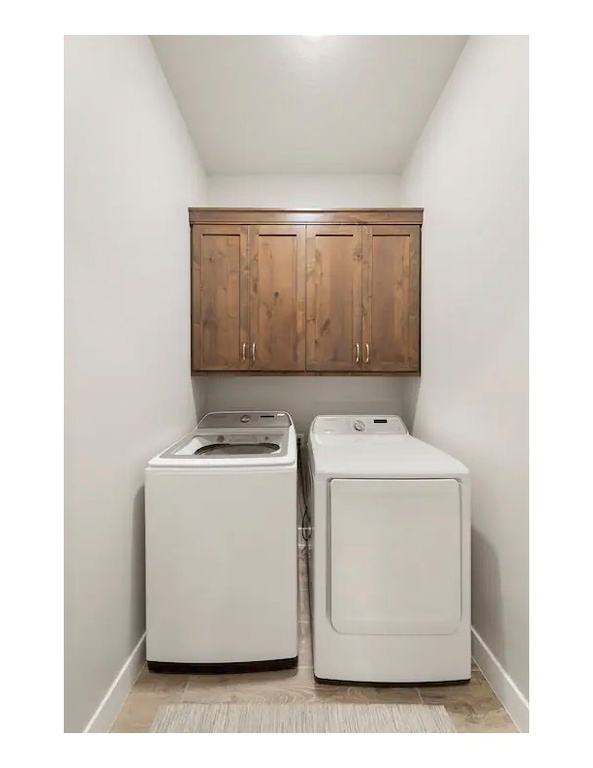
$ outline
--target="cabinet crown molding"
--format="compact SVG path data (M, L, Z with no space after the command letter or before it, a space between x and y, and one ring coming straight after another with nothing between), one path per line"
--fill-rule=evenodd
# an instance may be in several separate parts
M279 208L189 207L189 224L321 224L416 225L421 226L423 221L423 208L294 208L287 209Z

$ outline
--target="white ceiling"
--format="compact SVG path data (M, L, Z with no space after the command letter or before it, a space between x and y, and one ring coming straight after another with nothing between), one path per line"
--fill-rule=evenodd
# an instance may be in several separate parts
M448 79L466 41L467 36L327 36L315 39L303 36L154 36L150 37L208 174L350 174L401 173Z

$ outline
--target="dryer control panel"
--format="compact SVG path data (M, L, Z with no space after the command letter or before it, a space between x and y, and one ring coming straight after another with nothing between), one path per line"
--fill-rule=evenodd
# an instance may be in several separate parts
M347 416L317 416L314 420L310 431L316 434L325 434L346 435L350 434L361 435L365 434L374 435L384 434L391 435L407 435L408 431L404 423L400 417L395 415L351 415Z

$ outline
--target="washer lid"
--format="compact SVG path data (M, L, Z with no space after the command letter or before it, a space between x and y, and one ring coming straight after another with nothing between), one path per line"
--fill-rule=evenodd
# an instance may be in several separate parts
M225 431L199 430L186 436L161 454L161 458L166 459L196 460L205 459L235 459L261 457L267 456L277 458L285 457L288 452L288 430L273 429L264 431Z
M198 428L185 436L149 461L148 467L184 468L190 470L198 468L207 468L270 467L296 464L296 435L293 426L287 427L264 429L258 424L250 429L208 429Z

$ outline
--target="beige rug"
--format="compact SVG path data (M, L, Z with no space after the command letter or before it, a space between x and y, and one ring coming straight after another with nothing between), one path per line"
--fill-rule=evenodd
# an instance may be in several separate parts
M456 732L444 706L381 704L218 704L165 704L160 707L151 727L151 732L160 733L447 733Z

